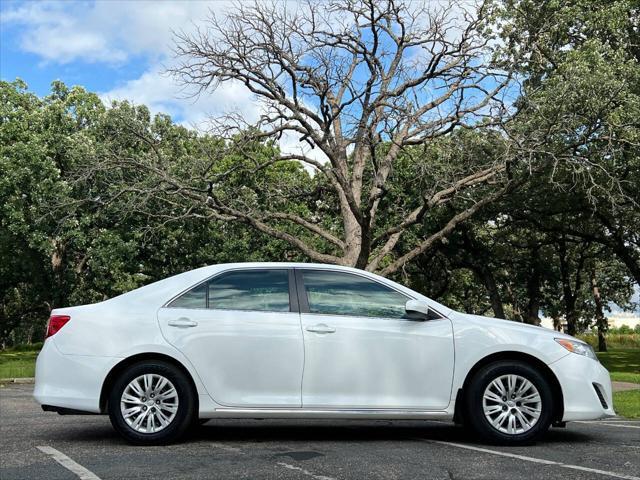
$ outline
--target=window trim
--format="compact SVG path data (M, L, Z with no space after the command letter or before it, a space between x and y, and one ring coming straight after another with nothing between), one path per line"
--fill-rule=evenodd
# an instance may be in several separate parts
M161 308L182 309L191 310L222 311L255 312L284 314L285 313L300 313L299 304L299 297L295 285L293 268L289 267L236 267L217 272L209 277L185 289L166 302ZM285 271L288 273L287 280L288 284L289 306L289 311L269 310L209 308L209 282L223 275L240 271L274 271L272 270ZM203 284L207 284L205 291L206 299L205 308L191 308L171 306L173 302L185 294Z
M191 310L208 310L208 288L205 288L205 308L196 307L192 308L176 306L171 306L172 303L184 295L208 282L208 278L195 284L185 289L178 294L174 296L169 300L163 304L160 308L182 309Z
M365 318L369 319L398 320L405 321L408 319L402 318L356 315L350 314L328 313L321 313L311 312L309 307L308 294L304 284L303 272L315 272L338 273L360 277L393 291L403 296L408 300L411 299L417 299L393 287L373 279L366 275L360 274L356 272L346 271L336 269L318 268L294 268L296 277L296 282L300 299L300 314L306 314L327 316L344 317ZM430 306L441 318L445 317Z

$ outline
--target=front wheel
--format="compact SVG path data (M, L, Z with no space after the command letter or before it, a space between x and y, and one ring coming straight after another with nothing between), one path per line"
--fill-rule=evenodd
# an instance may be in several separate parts
M195 394L189 381L181 370L171 364L159 361L145 361L129 367L115 382L109 396L108 411L111 422L115 429L129 442L138 445L156 445L169 443L176 440L185 433L193 422L196 408Z
M551 388L545 377L533 367L523 362L513 361L500 361L485 366L472 378L465 398L467 417L472 427L483 437L494 443L511 444L525 444L537 440L549 429L553 416L553 396Z

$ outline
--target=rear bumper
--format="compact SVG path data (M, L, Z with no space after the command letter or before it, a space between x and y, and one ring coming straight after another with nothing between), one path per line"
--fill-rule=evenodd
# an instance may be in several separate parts
M44 404L41 406L43 411L48 412L55 412L61 415L97 415L97 413L80 410L76 410L63 407L58 407Z
M593 420L615 415L613 408L612 390L609 372L598 361L576 354L569 354L549 365L559 381L562 389L564 400L564 413L562 421L585 420Z
M35 380L34 397L37 402L48 410L59 411L79 411L91 413L100 413L100 396L103 383L108 373L121 359L113 357L65 355L59 352L52 337L46 341L37 359Z

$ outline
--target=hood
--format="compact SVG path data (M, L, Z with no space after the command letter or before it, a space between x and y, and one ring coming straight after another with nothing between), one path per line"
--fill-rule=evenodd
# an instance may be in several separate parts
M585 343L581 340L566 334L546 327L527 324L511 320L502 319L470 314L459 312L455 312L455 316L465 321L470 322L478 326L489 326L495 328L506 328L511 330L516 329L539 335L548 335L554 338L565 338L571 340L576 340Z

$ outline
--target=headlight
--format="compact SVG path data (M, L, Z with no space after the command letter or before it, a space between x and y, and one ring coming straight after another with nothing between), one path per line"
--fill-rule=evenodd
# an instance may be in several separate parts
M585 343L577 341L561 338L555 338L555 341L563 347L570 352L585 356L598 361L598 359L592 347Z

